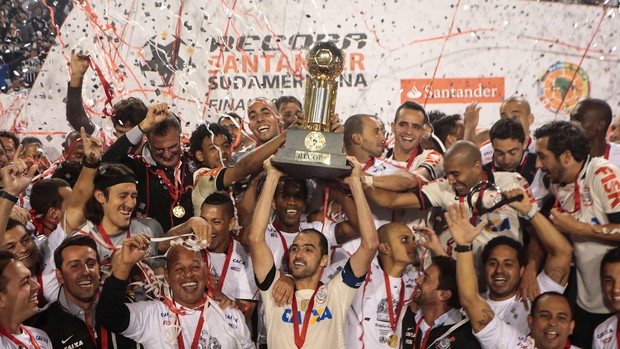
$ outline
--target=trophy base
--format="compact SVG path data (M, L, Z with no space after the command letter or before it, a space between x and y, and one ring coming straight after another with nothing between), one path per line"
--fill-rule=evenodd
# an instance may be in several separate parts
M304 163L293 160L283 159L276 158L271 159L271 163L286 174L297 179L307 179L311 178L316 179L332 180L349 176L353 169L348 165L336 167L332 165L327 165L316 163Z
M332 180L345 177L351 174L352 168L346 163L346 156L342 153L343 143L343 135L334 133L322 132L300 129L289 129L287 132L285 147L279 150L275 158L271 161L274 166L292 177L300 179L308 179L310 178L328 180Z

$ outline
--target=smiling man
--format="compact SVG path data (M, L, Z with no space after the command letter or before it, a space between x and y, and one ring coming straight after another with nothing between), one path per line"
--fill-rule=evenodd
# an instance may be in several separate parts
M341 272L324 286L320 281L321 275L328 262L328 252L329 248L327 240L319 231L309 229L298 233L290 247L289 269L294 281L295 291L291 305L276 305L272 291L281 273L276 267L274 257L265 239L265 232L269 219L269 205L278 185L282 173L271 165L270 160L265 160L267 175L249 230L248 236L253 265L257 282L265 308L265 323L267 327L267 340L269 348L275 349L286 348L345 348L343 329L347 312L357 291L365 277L378 246L377 234L368 204L364 197L359 177L362 171L358 164L351 175L345 179L351 190L357 211L361 238L360 246L350 258Z
M485 170L482 164L480 151L474 144L468 141L458 141L444 154L444 166L447 178L442 178L423 186L419 192L396 192L379 189L374 186L366 186L365 191L369 198L381 206L394 209L399 208L407 208L426 209L432 207L440 207L447 209L450 205L461 202L465 203L472 187L481 181L485 180L495 184L503 190L519 188L523 190L528 187L527 181L518 174L510 172L493 172ZM480 215L476 213L475 207L468 207L468 211L471 218L474 222L485 221L489 223L485 231L480 234L474 243L474 251L476 252L494 237L501 235L508 236L518 241L522 241L522 229L517 211L507 206L503 206L494 211ZM481 190L482 196L474 195L472 204L490 207L499 199L497 192L488 190ZM450 239L448 234L440 234L440 240L450 255L454 247L454 240Z
M620 336L618 332L620 320L620 247L616 247L608 251L604 256L602 260L600 270L603 290L607 304L613 309L615 313L595 329L592 346L595 349L616 349L620 348Z
M99 298L100 274L96 242L90 238L82 235L77 235L64 240L54 253L56 268L56 275L62 288L57 301L51 304L28 321L29 325L43 330L48 333L54 348L90 348L94 349L103 347L101 343L108 343L108 348L136 348L135 342L107 330L96 323L95 318L95 307Z
M103 163L119 162L130 168L138 182L137 187L138 191L136 211L148 217L157 219L165 231L186 221L192 216L191 191L193 184L193 176L194 166L189 155L183 151L180 138L181 130L180 118L170 112L167 103L156 103L149 106L146 116L141 122L126 133L113 144L102 157ZM129 150L141 142L145 134L147 142L139 155L132 155Z
M83 130L85 156L81 173L68 201L65 218L62 222L64 230L69 234L74 232L92 237L97 243L97 249L100 264L109 266L112 254L126 238L142 234L147 234L153 237L159 237L163 235L162 229L158 222L151 218L132 218L137 202L137 186L134 174L129 168L121 164L108 164L100 165L99 157L101 153L100 141L92 138L87 138Z
M552 121L538 128L534 134L536 138L537 167L543 171L551 179L550 191L558 198L551 212L550 219L561 232L569 235L574 247L577 287L577 306L575 310L575 344L585 347L591 345L594 328L611 315L612 309L604 303L598 267L605 252L609 249L616 246L620 240L620 234L615 233L620 229L620 200L618 190L620 186L620 169L602 157L590 157L590 144L583 130L578 124L566 121Z
M96 317L98 324L134 340L143 345L144 349L175 348L236 348L249 349L255 347L250 339L250 333L239 310L230 308L223 309L208 295L206 263L200 249L181 244L171 247L167 254L165 273L165 285L168 289L165 300L154 300L123 304L123 295L128 285L128 278L132 268L145 257L149 243L149 238L146 234L126 239L114 262L115 266L112 276L105 283L97 309Z
M551 349L577 348L568 341L568 337L572 332L575 325L569 300L561 294L556 292L546 292L538 296L531 304L531 312L527 319L531 332L521 330L517 327L508 324L497 316L489 305L478 292L477 278L474 263L474 255L471 247L474 240L484 227L485 223L481 224L474 228L469 221L466 209L461 205L455 204L450 207L446 216L450 231L459 248L456 258L457 262L456 275L460 302L468 316L470 320L474 334L484 349L509 348L528 348Z

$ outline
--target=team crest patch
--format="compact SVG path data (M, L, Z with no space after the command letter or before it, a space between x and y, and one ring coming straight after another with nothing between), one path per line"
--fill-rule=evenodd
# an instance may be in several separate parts
M440 340L437 345L437 348L443 349L447 349L451 347L450 345L451 339L445 338L444 338Z
M315 299L317 303L321 304L325 303L325 302L327 298L327 292L323 289L325 288L322 288L317 291L315 298Z

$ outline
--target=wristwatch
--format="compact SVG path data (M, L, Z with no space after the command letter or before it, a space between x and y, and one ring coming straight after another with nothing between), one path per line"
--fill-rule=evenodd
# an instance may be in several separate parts
M454 250L457 252L461 253L464 252L468 252L473 250L473 246L472 244L464 245L459 245L457 244Z

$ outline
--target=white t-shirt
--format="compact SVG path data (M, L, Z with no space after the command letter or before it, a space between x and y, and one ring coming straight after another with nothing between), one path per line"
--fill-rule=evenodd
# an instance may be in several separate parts
M121 334L143 345L145 349L177 348L178 327L175 327L176 321L176 316L162 301L142 301L134 303L127 303L130 313L129 327ZM239 310L229 308L221 309L217 303L209 299L208 306L203 315L205 319L200 336L198 348L254 348L243 314ZM196 331L201 314L201 310L185 310L188 314L180 316L180 326L183 336L184 348L190 348ZM181 305L175 304L180 309Z
M581 222L593 224L599 224L620 223L620 219L616 222L610 222L608 215L620 214L620 169L602 157L588 159L578 177L578 183L581 206L578 211L571 213L572 217ZM571 235L574 251L577 276L577 305L586 311L600 314L614 312L604 304L600 275L600 263L605 252L617 245L617 243ZM555 194L562 209L568 212L575 211L575 205L574 194L575 182L564 186L553 184L550 190Z
M343 332L346 314L350 307L357 288L349 285L344 281L355 277L349 269L348 276L342 275L347 271L346 267L342 273L326 284L320 286L315 296L314 305L307 330L306 339L302 348L307 349L345 348L344 334ZM286 349L295 348L293 318L291 305L277 306L272 295L273 286L280 276L280 271L276 269L276 275L268 290L260 291L265 309L265 321L267 328L267 341L269 349ZM301 331L305 314L305 306L314 292L313 288L295 291L298 306Z
M229 261L228 268L221 291L227 296L232 299L243 300L255 300L257 297L257 288L252 267L252 263L249 255L240 243L236 240L232 240L233 247ZM208 252L210 260L211 271L215 276L214 284L218 285L220 280L225 262L227 257L227 253L220 253Z
M522 243L522 229L519 220L518 212L507 205L504 205L494 211L478 217L476 225L484 218L488 223L484 230L479 234L473 242L473 251L475 255L493 238L502 235L510 237ZM424 197L430 201L431 206L441 207L447 210L450 205L456 204L462 202L469 212L469 216L472 217L472 209L467 203L467 197L459 197L447 179L442 178L428 184L421 189L421 201L425 201ZM521 188L529 193L529 186L526 180L522 176L517 173L509 172L496 172L492 173L488 173L489 180L494 182L501 190L505 191L516 188ZM451 238L450 232L445 232L439 235L440 241L450 255L456 244ZM490 207L501 198L496 191L485 191L483 199L483 207ZM474 195L472 199L474 204L478 199L478 195Z
M530 330L527 322L527 318L529 314L521 300L516 300L516 295L510 298L502 301L494 301L488 298L488 292L482 295L493 311L496 317L502 320L509 325L515 327L520 333L529 333ZM554 291L562 294L566 287L558 284L546 275L544 269L537 277L538 283L541 293ZM531 305L527 308L531 309Z
M418 154L413 160L410 166L407 168L408 161L398 161L393 158L393 155L387 159L397 162L403 169L404 169L412 173L420 167L425 169L429 172L430 176L430 180L432 180L443 177L444 173L443 156L438 152L434 150L430 149L422 149L421 147L417 147Z
M483 349L536 349L533 339L526 334L500 320L496 315L484 329L479 332L474 334L480 343ZM571 345L569 349L579 349L578 347Z
M41 349L53 349L51 341L47 334L42 330L34 328L28 326L24 326L31 332L34 338ZM7 349L23 349L24 346L19 346L6 336L0 335L0 348ZM21 343L26 346L25 349L36 349L32 345L30 341L30 337L24 330L19 334L13 336Z
M618 328L618 315L613 315L597 326L594 332L593 336L592 349L616 349L620 348L620 343L617 342L617 334L616 332Z
M371 270L367 276L365 281L356 294L348 314L345 326L345 338L346 348L374 348L386 346L388 336L393 335L390 322L389 307L387 298L383 271L376 256L371 265ZM417 272L406 270L401 278L389 277L395 326L399 319L397 311L401 288L404 284L403 302L401 309L403 313L411 299L415 286L415 280L418 275Z

